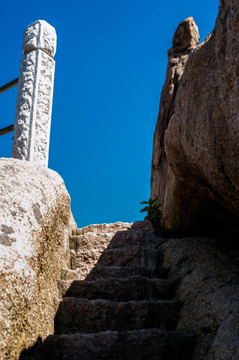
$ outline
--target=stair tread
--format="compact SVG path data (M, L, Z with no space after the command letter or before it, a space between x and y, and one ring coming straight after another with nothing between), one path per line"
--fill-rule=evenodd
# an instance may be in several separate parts
M155 249L147 246L134 245L132 246L125 246L118 248L109 248L105 249L106 253L108 251L126 251L124 250L128 249L133 251L135 249L140 249L142 250L147 249L154 252L154 251L157 252L159 251L162 252L162 250Z
M103 266L97 265L92 270L86 279L89 280L94 280L100 278L105 278L118 277L125 278L140 275L138 276L157 277L164 279L168 277L169 268L163 267L156 268L155 271L144 266L139 267L115 266Z
M154 301L138 300L140 301L133 300L126 302L113 301L101 299L93 300L71 297L65 297L60 305L55 321L55 329L56 333L79 332L85 332L89 333L107 330L130 330L141 328L163 328L167 330L174 330L176 326L178 317L178 312L181 306L181 302L176 300L162 300Z
M156 268L162 265L163 255L163 250L156 250L149 248L145 248L138 246L132 246L130 247L125 247L113 249L106 249L101 255L98 261L97 265L106 266L116 265L117 266L138 267L143 266L151 268Z
M79 333L58 335L51 335L42 343L25 352L26 360L30 359L47 360L91 360L95 359L100 360L168 360L188 360L192 359L195 342L195 338L193 334L182 332L167 332L162 329L149 328L151 329L143 329L124 331L114 331L110 330L96 333L86 334Z
M151 222L147 220L139 220L141 221L136 221L133 223L118 222L116 223L92 224L82 228L75 229L72 231L72 235L89 233L93 232L102 233L108 233L114 231L116 232L124 230L142 230L145 232L150 234L154 234L154 232L153 227Z
M84 248L101 248L105 250L108 249L119 249L125 247L132 247L137 246L149 248L157 248L167 240L160 237L155 236L151 234L145 234L145 232L139 229L138 230L132 229L120 231L110 237L108 237L102 242L101 236L97 242L97 237L88 236L88 234L73 235L69 237L69 244L70 248L76 251L84 250Z
M143 299L147 300L154 299L166 299L172 298L173 290L176 281L154 278L150 278L139 276L134 276L127 278L117 278L117 277L105 279L89 280L76 280L72 282L70 287L65 296L79 297L91 299L105 299L117 301L139 300Z
M172 299L160 300L140 300L120 301L115 301L104 299L94 299L90 300L86 298L80 298L71 296L69 297L65 297L63 298L63 302L66 301L81 302L81 301L85 302L86 301L90 303L95 303L100 302L104 303L117 304L144 304L166 304L183 303L179 300Z
M101 360L145 360L190 360L193 354L194 336L188 333L166 332L165 330L152 328L150 329L142 329L127 331L109 331L87 334L83 334L77 333L73 334L55 335L48 337L41 351L42 359L47 360L75 360L79 358L82 360L90 360L94 359Z

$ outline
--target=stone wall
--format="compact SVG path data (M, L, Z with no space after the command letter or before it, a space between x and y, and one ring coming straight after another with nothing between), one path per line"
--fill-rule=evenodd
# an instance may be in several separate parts
M39 337L43 339L53 332L54 317L59 303L57 284L62 269L66 264L66 255L70 230L75 227L70 207L70 197L60 176L54 171L32 165L28 162L15 159L0 159L0 266L0 349L1 359L8 360L16 360L23 349L32 346Z

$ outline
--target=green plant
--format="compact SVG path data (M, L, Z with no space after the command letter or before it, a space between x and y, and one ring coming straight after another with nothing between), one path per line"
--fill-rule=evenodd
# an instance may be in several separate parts
M147 214L144 219L148 219L152 223L154 227L156 232L158 232L162 227L162 219L163 213L161 209L161 204L159 200L157 199L151 199L151 198L147 201L143 201L139 204L144 204L148 205L139 211L142 212L147 212Z

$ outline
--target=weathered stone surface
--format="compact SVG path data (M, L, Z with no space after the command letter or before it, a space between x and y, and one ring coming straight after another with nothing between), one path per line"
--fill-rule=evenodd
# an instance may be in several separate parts
M179 25L173 37L173 45L172 49L169 50L169 55L183 52L189 48L194 47L198 45L200 39L199 35L198 28L192 17L189 17L179 24Z
M17 360L21 350L34 344L38 337L44 338L53 332L54 317L58 304L58 298L57 281L60 277L61 269L65 264L66 249L68 244L69 229L74 225L70 208L70 198L60 176L53 171L34 166L29 163L14 159L0 159L0 296L0 357L4 360Z
M154 328L162 328L168 330L174 330L178 320L178 311L181 306L181 302L174 300L148 301L138 301L118 302L99 299L95 300L91 300L72 297L65 297L61 303L55 321L55 333L58 334L73 332L80 332L91 333L109 330L124 330Z
M239 149L239 109L238 105L239 89L238 81L239 67L239 44L237 40L239 29L239 3L235 0L222 0L215 28L211 35L188 55L186 66L178 84L178 88L174 95L173 105L166 106L163 101L167 93L171 96L170 90L165 89L164 96L161 101L158 123L156 129L152 171L152 197L159 197L163 203L164 219L165 225L168 229L187 232L224 232L230 230L238 230L239 208L239 163L238 159ZM169 108L168 125L164 122L166 117L161 114ZM163 165L166 161L169 168L164 171ZM166 83L170 83L170 77L168 73ZM161 162L162 152L166 157Z
M144 258L144 250L150 251L163 250L158 249L165 241L152 235L150 222L140 222L131 224L94 225L89 227L89 232L94 229L95 236L89 238L90 247L98 246L102 249L104 234L101 230L105 229L107 234L111 233L111 242L106 241L107 247L103 253L111 254L115 252L119 256L107 257L107 261L112 261L112 266L97 266L91 271L86 280L71 282L78 270L62 270L62 276L65 280L58 282L60 292L64 296L55 319L55 335L47 338L44 342L38 341L32 348L25 351L21 354L20 360L42 360L99 359L110 360L114 359L185 360L191 360L195 344L195 336L187 332L177 333L173 331L165 331L165 329L174 329L176 325L181 302L172 300L176 282L155 278L146 278L154 273L144 266L138 267L127 267L121 259L122 266L114 266L125 252L128 263L135 263L135 248L138 259ZM78 253L80 248L78 239L82 244L84 240L84 229L77 229L73 234L70 241L71 251ZM150 232L143 235L138 228L149 228ZM119 231L112 237L112 230L121 228L125 230ZM168 272L159 267L159 272L166 276ZM152 266L151 256L147 257L148 266ZM88 281L93 273L96 281ZM124 249L129 248L129 253ZM106 236L107 241L110 236ZM142 251L137 250L142 247ZM146 244L148 248L144 248Z
M152 269L154 269L162 263L162 256L163 256L162 252L150 249L146 249L139 247L121 247L123 248L105 250L102 254L98 262L98 266L113 266L111 265L119 266L134 267L147 266Z
M145 330L119 332L115 331L100 332L96 334L87 334L63 335L56 338L54 349L59 349L60 348L60 354L68 355L70 360L72 357L72 349L75 349L75 353L78 353L80 358L85 360L100 359L116 360L120 358L123 359L131 360L138 359L136 360L151 359L160 360L164 358L165 349L167 345L168 335L164 330L154 329ZM57 360L62 358L52 357L51 359ZM49 346L50 344L53 339L49 339ZM55 355L57 356L56 350L55 351ZM101 351L99 348L99 343L100 345ZM64 356L63 360L66 359Z
M50 24L43 20L38 20L27 27L24 32L22 50L23 54L39 49L45 52L53 58L56 52L56 32L54 28Z
M229 250L225 243L216 239L205 237L195 238L173 239L162 245L164 252L164 265L172 267L169 275L169 279L179 279L180 283L175 296L183 302L176 331L192 331L197 336L196 348L193 360L238 360L239 356L239 345L238 341L239 337L239 285L238 281L239 275L239 271L238 252L234 250Z
M179 26L175 33L173 40L173 47L168 52L168 64L166 78L161 97L159 112L154 136L151 183L151 199L160 198L162 204L164 205L165 189L168 179L168 167L164 144L164 136L170 120L174 115L174 103L179 83L190 54L195 48L199 40L199 36L198 29L193 19L194 18L189 18L182 22Z
M169 270L170 269L166 268L160 267L155 270L157 271L151 271L153 270L145 267L128 267L106 266L104 267L100 266L96 266L90 273L87 277L86 279L89 280L94 280L102 278L107 278L116 277L125 278L133 276L140 276L155 277L153 276L159 277L166 280Z
M159 300L170 299L172 298L174 282L169 280L153 278L152 280L145 277L134 276L129 278L124 279L120 278L100 279L93 281L76 281L65 287L70 289L64 295L68 297L77 297L86 298L90 300L98 299L103 299L115 301L144 300Z
M90 334L68 334L56 336L50 336L44 345L38 344L27 352L21 356L20 360L74 360L78 359L87 360L120 360L118 359L129 360L191 360L193 351L194 343L192 335L185 333L180 334L172 332L167 333L164 329L139 329L141 330L123 331L108 331Z
M111 253L107 256L107 248L118 248L126 243L131 244L131 238L132 240L132 248L133 248L135 244L139 245L143 242L147 242L149 244L151 240L142 240L145 233L153 235L154 231L152 225L148 220L131 223L125 223L119 222L112 224L108 224L90 225L81 229L74 231L70 239L70 244L71 252L70 256L71 260L71 267L77 271L80 279L84 280L94 267L100 265L104 260L104 266L106 266L106 261L112 262L111 255L115 251L112 249ZM142 252L139 248L130 250L130 245L126 252L131 262L137 263L141 265L141 258ZM136 253L140 251L139 257L134 260L130 257L132 252ZM102 258L100 256L106 251Z
M56 47L56 36L54 28L45 22L40 20L30 25L24 32L23 51L24 54L21 61L18 85L18 90L14 129L12 152L12 157L18 159L27 160L48 167L48 160L52 104L55 63L53 59Z

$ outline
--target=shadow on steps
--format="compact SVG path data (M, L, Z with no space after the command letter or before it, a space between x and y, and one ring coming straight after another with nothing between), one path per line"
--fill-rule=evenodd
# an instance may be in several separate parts
M137 340L133 331L116 333L105 332L94 334L70 334L71 339L61 336L61 340L59 337L52 335L46 338L44 342L39 338L34 346L24 351L18 360L109 360L188 360L192 359L192 355L194 351L196 338L191 334L187 333L180 334L175 332L169 332L167 335L163 330L153 329L148 330L140 330L141 336L137 335ZM77 350L77 354L72 355L72 346ZM101 354L99 354L99 343L103 349ZM62 342L64 345L64 355L62 355ZM102 337L104 341L102 343Z
M175 333L181 302L172 299L178 285L178 281L171 281L167 280L168 269L163 268L163 253L159 245L166 241L156 237L139 226L141 222L137 222L129 229L116 232L109 242L105 241L104 248L90 272L81 280L68 281L71 285L64 283L60 290L62 294L63 299L59 306L55 319L55 333L42 341L40 337L33 347L22 352L19 360L101 360L128 360L132 359L141 360L192 360L195 343L195 338L191 333ZM87 250L91 247L93 257L95 253L95 239L85 244L83 234L76 234L70 238L70 247L74 249L76 256L70 263L79 266L77 254L82 254L85 245Z

